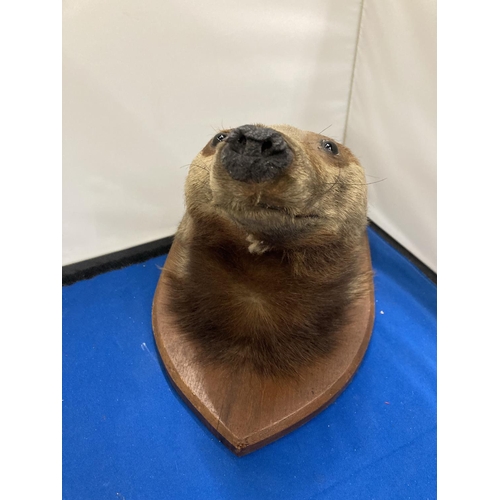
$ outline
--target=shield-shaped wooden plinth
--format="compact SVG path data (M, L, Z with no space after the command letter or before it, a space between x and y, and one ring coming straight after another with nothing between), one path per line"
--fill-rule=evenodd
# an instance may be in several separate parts
M303 424L332 403L350 381L361 362L369 342L374 321L374 306L373 283L369 292L363 299L352 305L351 323L338 334L338 345L329 357L303 370L297 378L285 380L263 378L247 370L229 373L223 368L203 366L196 361L196 351L194 346L188 342L179 330L168 307L170 289L164 277L165 270L158 282L153 305L153 329L159 351L172 383L182 398L209 429L236 455L241 456L253 451L279 438ZM366 239L364 265L370 270L371 262L368 243ZM166 257L165 269L169 267L174 259ZM176 247L175 241L169 255L175 255Z

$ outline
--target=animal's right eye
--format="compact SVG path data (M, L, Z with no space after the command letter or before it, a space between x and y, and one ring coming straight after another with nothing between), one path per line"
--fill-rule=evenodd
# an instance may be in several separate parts
M214 147L221 142L222 142L226 139L228 134L223 132L219 132L216 136L215 134L211 144L213 148Z

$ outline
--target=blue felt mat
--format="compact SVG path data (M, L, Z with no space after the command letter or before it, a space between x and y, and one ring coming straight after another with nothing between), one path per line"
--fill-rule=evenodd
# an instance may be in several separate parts
M436 499L436 286L370 229L369 233L376 278L376 316L373 336L364 360L352 382L336 402L304 426L272 444L245 457L237 458L220 443L187 408L168 383L156 350L151 325L151 304L164 256L63 288L63 498L67 500L208 499L309 499L313 498L352 499Z

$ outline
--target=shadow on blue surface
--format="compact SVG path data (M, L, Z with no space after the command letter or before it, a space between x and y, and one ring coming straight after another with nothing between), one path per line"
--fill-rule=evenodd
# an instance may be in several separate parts
M295 499L326 498L351 499L432 499L436 497L436 285L370 229L369 234L375 272L376 318L372 339L364 360L352 382L333 404L304 426L262 449L239 459L222 445L187 408L169 384L155 346L151 325L151 305L164 256L63 288L63 498L69 500L127 499L257 499L280 498Z

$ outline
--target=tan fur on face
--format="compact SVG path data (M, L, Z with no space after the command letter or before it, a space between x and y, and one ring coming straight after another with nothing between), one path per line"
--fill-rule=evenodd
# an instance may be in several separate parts
M335 331L346 322L348 305L364 292L370 276L359 272L360 252L366 226L366 184L363 169L349 150L338 143L339 155L333 155L323 148L322 141L332 139L284 125L270 127L281 133L293 153L293 162L277 178L261 183L248 183L233 180L221 164L221 150L226 146L223 141L214 146L211 140L192 162L185 188L187 211L175 238L180 248L176 271L168 276L174 291L171 306L183 331L200 349L200 356L207 362L238 366L246 365L265 375L283 375L297 372L304 363L311 362L329 352L335 346Z

